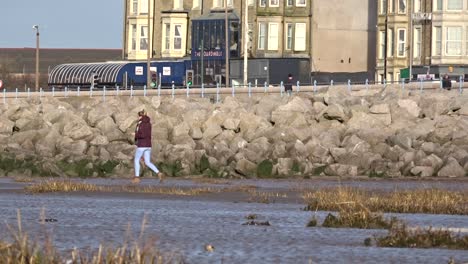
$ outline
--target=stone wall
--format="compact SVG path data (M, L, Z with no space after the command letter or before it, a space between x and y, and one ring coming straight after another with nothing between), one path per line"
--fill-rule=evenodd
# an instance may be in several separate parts
M153 160L165 169L175 175L209 174L210 176L255 177L281 176L285 177L322 175L353 176L365 175L394 177L405 176L465 177L468 167L468 98L454 91L436 90L423 93L404 91L393 88L348 93L344 87L330 87L317 94L305 93L282 97L275 94L260 94L250 98L246 96L226 97L218 105L210 98L125 97L99 98L80 97L58 98L13 99L0 106L0 175L29 174L84 176L133 176L133 135L138 111L145 109L152 120L153 128Z

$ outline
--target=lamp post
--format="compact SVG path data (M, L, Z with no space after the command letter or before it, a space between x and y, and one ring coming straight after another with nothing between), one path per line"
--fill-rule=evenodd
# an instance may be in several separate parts
M229 46L229 37L228 17L228 13L227 0L224 0L225 16L225 61L226 65L225 69L226 83L226 88L229 88L229 73L230 69L229 60L230 53Z
M37 92L39 88L39 39L40 35L39 30L39 26L37 25L33 25L33 29L37 30L36 31L36 56L35 75L35 91Z
M148 7L147 26L147 40L148 38L147 45L147 61L146 86L148 90L150 88L151 80L151 66L150 62L152 46L152 42L151 25L151 1L153 0L149 0L148 3Z

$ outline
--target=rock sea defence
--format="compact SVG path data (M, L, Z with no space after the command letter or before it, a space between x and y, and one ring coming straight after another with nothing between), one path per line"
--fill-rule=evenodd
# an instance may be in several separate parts
M174 176L204 175L212 177L304 177L316 175L393 177L408 176L433 177L465 177L468 171L468 96L452 91L436 89L422 93L418 91L406 91L393 87L376 90L348 92L345 87L327 87L318 93L302 93L283 97L278 94L256 94L250 98L245 95L223 97L221 102L215 104L213 96L188 98L152 97L107 97L105 101L101 98L77 97L60 98L50 97L10 100L5 104L0 104L0 176L20 174L25 175L66 176L133 176L133 136L138 111L145 109L152 120L153 128L153 158L167 174Z

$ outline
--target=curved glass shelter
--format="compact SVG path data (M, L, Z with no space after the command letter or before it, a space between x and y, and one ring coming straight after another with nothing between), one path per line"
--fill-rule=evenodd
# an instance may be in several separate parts
M49 75L48 81L49 85L58 85L62 84L79 85L89 85L92 81L94 75L97 75L100 83L115 83L117 80L119 72L128 62L109 62L107 63L87 63L65 64L59 65L52 70Z

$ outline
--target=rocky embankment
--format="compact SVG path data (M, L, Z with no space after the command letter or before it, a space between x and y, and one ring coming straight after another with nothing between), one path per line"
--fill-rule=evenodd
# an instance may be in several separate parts
M332 87L314 95L303 93L289 97L272 94L259 94L250 99L246 96L224 97L221 103L216 104L209 98L127 97L108 97L105 102L100 98L89 97L13 99L0 106L0 175L27 174L83 176L132 175L133 135L138 110L146 109L153 122L153 158L168 174L177 175L208 174L213 177L239 176L248 177L332 175L345 176L363 175L396 177L401 176L416 176L465 177L468 170L468 97L453 91L438 90L421 92L417 91L409 92L390 87L384 90L360 91L349 94L345 87Z

